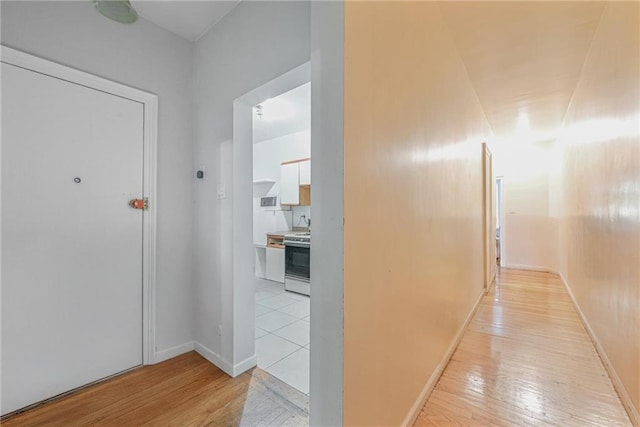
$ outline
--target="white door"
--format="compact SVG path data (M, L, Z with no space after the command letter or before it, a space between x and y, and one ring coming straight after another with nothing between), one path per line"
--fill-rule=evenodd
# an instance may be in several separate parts
M128 206L128 200L143 196L143 107L141 103L2 63L2 300L1 304L2 386L1 413L5 414L39 401L142 364L142 245L143 213Z

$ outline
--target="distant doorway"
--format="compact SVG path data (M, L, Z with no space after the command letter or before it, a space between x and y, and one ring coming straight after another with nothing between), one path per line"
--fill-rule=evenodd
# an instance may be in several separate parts
M493 280L496 270L493 260L494 256L494 242L493 205L493 193L494 189L493 184L493 177L492 154L486 143L482 143L482 147L483 195L483 247L484 269L484 285L485 291L488 290Z

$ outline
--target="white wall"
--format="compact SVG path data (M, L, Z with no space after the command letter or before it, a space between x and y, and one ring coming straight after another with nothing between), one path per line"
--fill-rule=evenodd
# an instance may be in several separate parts
M309 60L309 2L241 2L236 8L195 44L195 80L196 128L194 158L197 165L205 165L208 171L208 178L197 183L195 190L194 234L196 319L196 339L203 349L223 363L234 364L232 324L233 320L232 258L233 220L232 170L233 104L234 99ZM225 185L226 195L220 199L216 197L219 182ZM218 324L223 330L218 335Z
M133 25L118 24L101 16L89 1L83 2L21 2L1 1L1 40L4 45L137 88L156 94L159 98L158 135L158 200L150 203L157 203L157 255L156 342L159 352L192 341L194 336L192 277L192 220L190 207L192 203L192 120L193 114L192 91L192 66L193 46L184 40L142 19Z
M502 267L521 267L536 268L557 271L557 238L556 221L550 216L549 201L549 176L553 162L553 146L551 142L527 144L511 141L508 143L492 146L495 176L503 176L503 220L502 240L503 250L501 262Z
M268 179L276 180L276 184L271 189L268 194L271 195L279 195L281 163L310 157L310 130L304 130L304 131L288 134L253 144L253 152L254 156L253 169L253 180Z
M310 356L310 426L339 426L343 424L343 336L344 300L343 296L344 272L344 38L344 2L312 2L311 13L311 78L312 86L311 109L312 169L313 243L311 253L311 317L310 334L312 350Z
M253 168L253 180L268 179L273 180L276 182L267 194L269 196L278 196L278 204L280 201L280 181L281 163L310 157L310 131L306 130L260 142L253 145L253 153L254 157Z
M253 180L270 180L274 182L266 193L256 194L254 184L253 213L253 224L254 244L262 246L266 245L266 233L270 232L291 230L295 226L300 226L300 215L304 214L308 217L310 213L309 207L284 207L284 209L280 206L281 184L281 164L285 162L310 157L310 131L306 130L266 140L253 144ZM266 260L265 248L256 247L255 272L256 277L265 278ZM278 206L266 209L260 206L260 198L266 196L276 196ZM254 139L255 137L255 119L254 117Z
M311 220L312 211L311 206L293 206L292 209L292 227L307 227L305 220ZM305 219L302 218L304 215Z

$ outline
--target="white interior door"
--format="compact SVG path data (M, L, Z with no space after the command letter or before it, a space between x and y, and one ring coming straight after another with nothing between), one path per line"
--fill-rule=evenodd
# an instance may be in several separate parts
M2 68L2 363L2 415L9 412L133 367L142 364L142 263L143 213L128 206L128 201L143 195L143 104L56 78L3 63Z

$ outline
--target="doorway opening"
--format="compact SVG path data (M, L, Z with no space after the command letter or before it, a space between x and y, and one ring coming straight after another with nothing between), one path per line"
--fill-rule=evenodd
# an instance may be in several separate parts
M497 267L501 267L502 253L503 253L502 248L503 236L504 232L503 227L503 177L497 177L496 180L496 263Z
M311 65L307 62L237 98L233 106L233 240L232 276L233 308L231 335L233 350L233 377L255 366L285 383L291 393L308 402L310 353L310 290L314 285L309 273L311 209L310 205L311 177L310 133Z
M310 134L311 116L311 83L309 82L261 102L253 106L253 227L255 258L254 270L255 280L255 345L258 367L305 394L309 394L310 294L311 206L310 202L311 180L311 138Z

